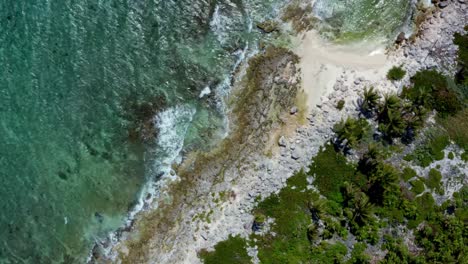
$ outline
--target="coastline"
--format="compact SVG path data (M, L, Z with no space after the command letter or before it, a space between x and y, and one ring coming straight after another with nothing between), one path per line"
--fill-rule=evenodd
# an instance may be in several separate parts
M402 64L410 75L419 69L435 67L443 71L450 71L450 65L454 63L453 44L443 43L451 38L454 31L460 31L467 20L466 8L457 10L454 3L441 11L445 14L442 18L437 11L437 17L428 17L421 27L421 34L414 44L406 42L398 49L389 51L387 55L380 54L362 64L358 59L364 59L362 51L350 50L339 50L334 56L328 56L338 50L331 49L311 51L317 40L313 33L308 33L297 53L302 59L300 63L304 91L308 95L307 108L298 111L306 111L307 121L306 125L301 125L297 117L286 112L277 124L287 123L292 133L284 133L279 125L260 129L269 131L269 136L266 140L258 138L252 142L263 142L264 149L255 149L255 144L242 148L225 145L214 151L217 157L197 156L195 161L189 156L177 170L181 177L181 182L191 182L184 187L170 186L166 191L173 194L186 191L187 186L195 187L191 196L183 197L173 197L172 205L180 202L189 204L172 206L169 197L163 195L158 203L166 205L156 214L160 218L151 230L154 235L146 240L149 255L143 258L160 263L194 263L197 259L197 252L202 249L211 248L218 242L225 239L231 234L245 237L250 233L253 217L250 212L256 202L256 196L264 197L284 187L287 178L296 171L307 165L332 132L330 126L345 116L357 114L354 103L364 87L373 85L382 92L397 92L409 79L396 83L389 82L384 75L391 66ZM110 249L111 260L126 263L117 254L124 256L130 252L124 241ZM449 54L439 58L439 54L430 53L434 45L446 46ZM139 215L134 231L145 227L144 223L156 219L151 216L144 221L145 216ZM346 101L343 111L336 110L336 104L341 99ZM123 241L132 240L134 230L123 234ZM218 155L227 149L236 151L223 157ZM201 161L205 168L200 171L193 171ZM278 145L278 138L273 135L284 136L284 142ZM321 78L314 86L314 78L318 73ZM164 225L168 222L173 222L171 226ZM219 177L221 170L223 177Z

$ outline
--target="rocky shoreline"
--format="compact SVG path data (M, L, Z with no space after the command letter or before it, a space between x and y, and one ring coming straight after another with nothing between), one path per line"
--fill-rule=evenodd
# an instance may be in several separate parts
M174 197L162 196L158 212L146 213L140 217L132 228L122 232L122 242L109 249L109 256L94 260L98 263L142 263L146 262L161 263L199 263L197 253L203 249L210 249L218 242L227 239L229 235L248 236L252 231L253 218L251 211L260 198L280 190L293 173L308 165L311 159L331 137L333 124L348 116L357 116L356 101L363 89L372 86L382 93L396 92L409 82L409 77L420 69L435 68L443 72L454 73L457 47L452 42L453 32L462 32L464 25L468 22L467 5L464 0L442 1L437 9L421 23L418 34L414 41L400 39L397 47L388 51L386 63L390 66L402 65L408 73L405 79L399 82L390 82L384 75L372 80L366 79L366 75L358 69L342 68L342 73L334 82L333 89L320 98L320 103L307 109L301 106L294 106L303 94L299 89L301 78L301 70L297 68L298 58L290 52L279 49L268 49L250 62L246 80L241 81L233 92L236 105L232 112L232 123L236 125L232 136L210 155L205 154L187 158L177 170L181 180L166 190ZM336 106L340 100L345 100L344 108L340 111ZM256 260L256 250L252 248L248 252ZM254 68L265 69L256 71L249 70Z

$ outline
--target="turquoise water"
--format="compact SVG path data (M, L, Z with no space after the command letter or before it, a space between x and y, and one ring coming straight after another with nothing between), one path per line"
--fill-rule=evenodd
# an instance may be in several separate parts
M378 38L384 41L390 39L394 39L396 35L402 31L408 31L409 29L404 27L410 23L411 11L411 0L317 0L314 5L314 14L323 19L325 25L322 29L323 33L341 42L358 41L365 39L373 39Z
M275 10L286 1L272 0L120 0L99 1L91 0L17 0L19 1L0 1L0 146L0 263L83 263L94 241L121 226L125 221L129 210L139 207L143 191L160 178L170 174L170 165L179 158L181 152L197 148L207 148L226 133L226 128L221 97L228 92L230 73L260 36L254 26L257 21L276 17Z
M83 263L94 240L121 226L128 211L136 205L146 182L153 181L167 173L181 150L208 146L225 132L222 108L219 98L226 89L226 79L248 43L256 38L256 34L250 33L251 21L272 11L272 1L234 1L150 0L126 1L19 0L0 2L0 141L0 211L0 263ZM207 87L212 92L200 99L200 92Z

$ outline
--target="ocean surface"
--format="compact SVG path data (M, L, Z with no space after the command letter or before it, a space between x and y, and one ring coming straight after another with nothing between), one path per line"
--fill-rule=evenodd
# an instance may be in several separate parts
M277 10L287 1L273 0L113 0L106 1L86 0L79 1L65 0L1 0L0 6L0 263L84 263L94 241L107 235L125 222L129 211L141 207L141 201L160 178L171 175L171 165L179 160L184 151L209 148L229 132L222 98L229 92L230 76L235 67L254 50L262 34L254 27L257 22L277 17ZM325 1L319 1L313 12L325 19L330 27L350 35L369 36L378 34L393 35L403 23L408 7L403 0L365 0L345 1L352 6L343 6L343 1ZM376 30L374 26L365 31L366 25L374 25L376 21L380 23Z

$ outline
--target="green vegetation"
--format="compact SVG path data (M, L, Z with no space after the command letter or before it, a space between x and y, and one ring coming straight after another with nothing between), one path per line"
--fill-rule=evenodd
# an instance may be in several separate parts
M417 180L410 181L410 183L412 187L411 191L413 191L417 196L417 194L421 194L425 189L424 183L419 179L415 179Z
M329 199L336 202L342 202L343 198L341 192L344 182L352 180L355 173L355 169L352 165L348 164L346 157L342 154L335 151L332 147L328 146L318 153L314 160L315 162L310 165L310 174L315 176L315 184L321 193Z
M435 190L440 193L444 191L443 190L441 184L442 174L436 169L431 169L429 172L428 179L426 180L426 184L430 189Z
M341 101L338 101L336 108L341 111L344 107L345 103L345 101L343 100L339 100Z
M456 157L455 156L453 152L449 152L448 157L451 161L452 160Z
M374 87L369 88L368 90L367 86L364 90L362 97L364 97L359 102L359 108L361 112L364 116L368 118L372 117L378 105L379 101L381 97L374 89Z
M259 203L253 211L256 223L267 217L274 219L270 232L264 235L254 234L247 241L258 246L260 263L369 263L371 259L365 252L369 245L380 245L385 255L378 263L468 263L468 185L464 187L450 199L439 205L434 201L433 192L443 195L442 175L437 166L429 171L427 178L409 167L399 168L398 160L401 154L396 150L405 148L405 143L410 143L418 136L416 148L403 159L425 168L435 161L444 159L444 149L453 141L464 149L461 159L468 160L467 143L467 112L460 86L466 80L466 36L456 36L457 45L465 45L459 52L459 65L465 72L453 82L438 72L430 70L421 71L411 78L412 86L404 89L401 95L392 94L381 97L373 88L364 90L359 106L362 118L347 118L334 126L335 137L323 147L312 161L308 171L299 171L288 180L287 186ZM438 112L437 124L421 133L427 114L431 109ZM374 131L365 118L371 118L378 122L378 130ZM351 234L358 242L349 247L347 239ZM414 233L414 237L401 234L395 230ZM315 179L312 183L316 188L310 188L308 179ZM448 158L453 159L455 154L449 153ZM348 153L354 154L348 159Z
M445 117L456 114L459 111L463 109L463 102L459 92L449 85L449 81L446 76L434 70L425 70L417 73L411 79L413 87L405 89L403 93L404 97L410 100L414 105L436 110L441 117Z
M438 122L442 125L450 139L454 141L457 145L466 151L468 151L468 133L465 131L468 131L468 108L465 109L452 116L448 116L447 118L443 119L439 119Z
M370 137L370 127L368 121L362 118L359 119L349 118L345 121L342 121L334 125L333 131L336 133L337 137L334 143L336 147L346 150L357 147L360 142L366 137Z
M442 160L444 157L444 150L448 145L450 143L449 138L443 131L437 130L433 130L426 133L426 141L415 150L412 154L408 155L405 159L414 161L418 165L425 167L429 166L433 162L437 160Z
M406 71L401 67L394 66L389 70L387 74L387 78L390 80L397 81L403 79L403 78L406 74Z
M468 35L465 34L463 35L459 33L455 33L455 36L454 43L459 46L458 55L458 61L460 68L459 72L456 76L457 82L462 85L467 86L468 84Z
M465 149L465 152L462 153L461 158L463 161L468 162L468 153Z
M414 177L418 176L417 175L416 171L415 171L412 169L408 167L405 167L402 172L401 177L404 181L407 181Z
M262 263L299 263L301 259L307 259L310 253L310 244L309 237L315 237L317 234L309 209L309 201L314 201L318 200L318 195L307 189L306 173L301 171L289 179L286 187L281 190L279 194L274 194L262 201L255 210L255 214L262 214L275 219L275 223L271 226L271 230L277 235L273 236L269 234L262 236L254 236L258 242L257 244L260 248L259 253L259 257ZM318 215L322 215L321 211Z
M211 252L205 251L200 252L199 255L205 264L217 264L221 263L226 264L241 264L250 263L252 259L248 255L246 249L247 244L245 240L239 237L232 237L231 235L228 239L219 243L215 247L215 251Z

